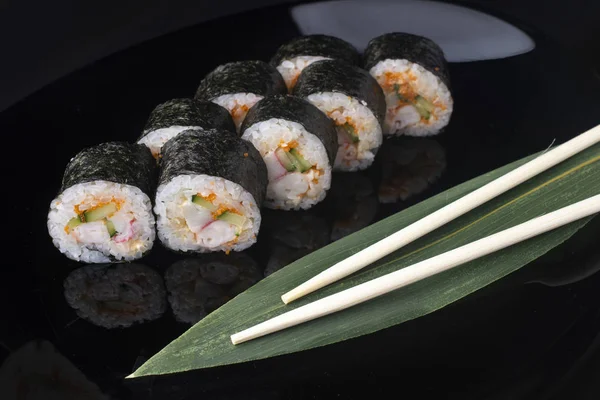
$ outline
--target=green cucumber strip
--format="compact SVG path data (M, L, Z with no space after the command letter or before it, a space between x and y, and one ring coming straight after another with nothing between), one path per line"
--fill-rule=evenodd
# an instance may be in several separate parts
M217 217L217 219L231 224L237 226L237 227L242 228L246 220L246 217L236 213L226 211Z
M92 222L101 220L109 216L117 211L117 205L114 203L108 203L108 204L90 211L86 211L83 213L85 222Z
M67 226L68 229L71 230L78 226L82 224L82 222L80 218L79 217L75 217L68 221Z
M300 165L299 172L304 172L312 168L312 166L295 148L290 150L290 155L296 159Z
M342 125L341 126L348 135L352 141L353 143L357 143L361 140L360 139L354 127L348 123L346 123Z
M430 113L434 111L435 107L433 104L423 97L419 95L415 97L415 100L416 104L420 105L422 107Z
M207 209L212 212L213 211L217 211L218 207L202 197L197 195L193 195L192 198L192 202L195 204Z
M424 107L417 103L414 103L414 106L418 112L421 116L422 117L426 119L429 119L431 115L431 113L424 108Z
M293 159L294 158L289 156L288 152L281 148L279 148L275 151L275 155L277 158L288 172L292 172L296 170L296 167L294 163Z
M108 220L105 220L105 224L109 234L111 238L116 234L117 234L117 232L112 221Z
M400 90L400 85L396 83L393 85L393 89L398 99L405 102L408 102L408 99L401 94L399 90Z

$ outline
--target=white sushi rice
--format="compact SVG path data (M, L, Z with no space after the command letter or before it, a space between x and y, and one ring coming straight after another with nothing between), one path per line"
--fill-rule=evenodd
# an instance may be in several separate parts
M211 99L211 101L227 109L230 113L234 121L237 131L239 132L242 123L249 109L264 97L251 93L235 93L233 94L227 94Z
M338 130L338 138L339 146L334 166L334 171L355 171L365 169L371 165L382 142L382 129L376 117L364 102L360 102L356 99L341 93L333 92L318 92L308 96L307 100L317 107L334 121ZM359 143L352 143L348 141L348 137L341 126L349 122L354 127L359 139Z
M286 59L281 62L277 68L284 80L289 91L291 91L295 85L298 78L303 69L307 67L316 61L327 60L332 59L328 57L318 56L299 56L290 59Z
M257 123L245 130L242 139L250 141L263 157L267 166L269 180L266 199L264 205L269 208L289 210L308 209L324 199L327 191L331 185L331 168L324 145L319 138L306 130L300 123L275 118ZM299 172L287 172L277 160L274 151L280 147L287 147L292 142L296 143L296 148L305 160L315 167L303 173Z
M378 82L386 94L387 111L383 130L386 135L428 136L436 134L449 123L453 108L453 99L447 86L435 75L418 64L402 59L389 59L378 62L369 72ZM411 105L406 105L399 108L398 99L393 87L394 83L401 84L406 83L411 86L411 90L428 100L435 107L429 119L422 118L415 107Z
M240 251L249 247L255 242L260 227L261 217L259 209L253 196L238 184L222 178L205 175L179 175L167 183L158 186L154 211L157 216L157 225L158 235L163 244L169 248L178 251L193 251L202 253L216 251ZM232 240L222 241L228 227L217 224L212 231L197 235L189 228L184 210L190 203L192 196L199 194L203 196L217 195L214 205L225 206L237 210L246 217L245 223L237 237Z
M52 201L47 223L48 229L54 244L60 251L73 260L90 263L104 263L114 261L131 261L139 258L152 247L155 238L154 219L150 199L138 187L100 180L75 185L68 188ZM107 203L115 200L122 203L118 214L133 219L131 226L134 235L127 241L117 242L109 237L107 231L104 242L98 243L84 243L77 239L77 228L67 233L65 228L71 219L78 216L74 207L78 206L80 211L84 211L102 203Z
M164 128L158 129L151 131L145 131L143 136L137 143L147 146L150 150L155 158L159 158L161 153L161 149L164 144L169 140L184 131L190 129L201 129L200 127L194 126L178 126L177 125Z

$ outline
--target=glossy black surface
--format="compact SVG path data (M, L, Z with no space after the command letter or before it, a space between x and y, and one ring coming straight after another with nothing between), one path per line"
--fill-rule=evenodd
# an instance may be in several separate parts
M137 139L152 108L171 98L192 96L202 77L220 63L246 59L269 59L280 44L297 34L284 8L274 8L218 20L160 38L105 59L51 85L0 115L0 131L9 139L6 169L6 182L17 194L6 207L5 254L0 332L1 358L33 339L46 339L106 393L116 398L162 399L211 398L279 399L380 398L391 390L401 394L452 399L589 399L598 397L597 375L600 367L600 281L599 222L597 218L566 244L497 283L431 315L377 333L338 344L273 359L170 376L123 382L123 376L186 330L189 324L177 321L170 305L159 319L125 328L105 329L79 317L64 299L63 280L80 265L66 259L54 248L46 230L47 207L59 188L62 172L69 159L82 148L104 141ZM306 213L267 212L257 245L247 252L264 275L352 230L400 210L473 177L549 146L552 141L562 142L596 124L600 107L600 81L582 64L565 56L557 45L530 31L538 46L534 52L509 59L450 65L456 108L449 128L440 136L428 139L402 139L386 146L371 168L363 173L334 177L334 186L325 202ZM194 278L194 285L210 295L193 299L198 318L244 287L235 288L238 272L216 277L206 271ZM151 255L139 261L164 276L169 267L186 258L169 252L157 244ZM379 203L378 198L399 197L397 203ZM289 229L280 230L282 217ZM245 31L241 47L239 31Z

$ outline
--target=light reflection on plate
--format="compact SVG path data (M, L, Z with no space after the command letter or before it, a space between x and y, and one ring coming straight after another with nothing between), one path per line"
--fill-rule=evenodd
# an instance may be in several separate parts
M292 17L304 35L321 33L339 37L353 44L362 52L371 38L390 32L404 32L424 36L433 40L441 46L448 61L453 62L475 61L509 57L529 52L535 48L535 43L528 35L514 26L493 16L468 8L440 2L412 0L390 1L350 1L321 2L296 6L291 9Z

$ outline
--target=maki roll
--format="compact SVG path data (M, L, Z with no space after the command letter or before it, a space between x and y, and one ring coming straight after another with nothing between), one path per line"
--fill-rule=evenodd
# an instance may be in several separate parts
M255 261L245 253L236 253L227 255L217 253L194 258L189 258L176 262L168 268L165 274L165 281L169 295L169 302L177 321L192 324L197 322L228 301L260 280L262 276Z
M364 54L364 67L378 82L385 92L387 108L383 134L392 135L429 136L440 132L449 122L453 108L453 101L450 89L449 73L442 49L433 41L424 37L403 33L388 33L370 40Z
M51 202L47 225L54 244L60 251L73 260L90 263L100 263L135 260L143 256L152 246L155 238L154 221L151 202L156 183L156 163L149 149L143 145L120 142L110 142L98 145L82 151L75 156L66 167L59 195Z
M335 60L326 60L313 63L303 71L298 80L292 94L306 99L317 107L334 121L337 131L339 147L334 165L334 170L347 171L354 171L364 169L371 165L382 142L382 133L381 126L385 113L385 97L376 80L365 71L357 67Z
M283 96L269 96L257 103L249 112L241 128L242 138L252 143L264 159L268 172L268 183L265 206L277 209L307 209L324 199L331 183L331 172L338 148L336 129L332 121L316 107L307 101L300 98L287 95Z
M446 167L446 158L445 151L439 143L433 140L424 138L399 138L388 141L382 150L381 158L382 172L382 179L378 191L379 203L393 203L399 200L404 201L424 191L439 178Z
M118 327L128 327L134 324L157 319L162 316L166 308L166 293L162 278L155 270L144 265L136 264L118 264L114 265L95 265L82 267L70 273L63 283L65 299L71 308L75 309L77 315L95 325L110 329Z
M248 111L254 104L266 96L277 94L285 94L287 90L283 79L276 68L262 61L240 61L221 65L208 74L201 82L195 94L196 99L211 101L227 109L230 113L238 130Z
M292 90L302 70L314 62L324 60L333 59L337 59L353 65L358 65L360 61L360 56L356 48L349 43L339 38L320 34L299 37L281 46L271 60L271 65L275 66L285 80L288 90Z
M240 251L255 243L261 220L259 208L264 199L267 185L267 170L259 153L250 143L239 138L236 134L226 131L212 130L208 131L196 130L189 130L181 133L163 145L159 185L156 195L156 204L154 210L157 216L158 235L163 244L172 250L185 252Z
M158 159L160 156L160 151L163 145L170 139L185 130L196 128L199 129L221 129L235 132L236 129L230 114L226 109L212 102L185 98L170 100L157 106L151 113L142 134L137 143L145 145L151 150L153 156Z

